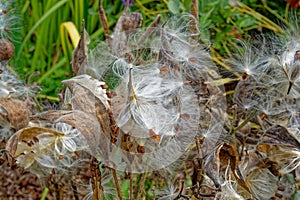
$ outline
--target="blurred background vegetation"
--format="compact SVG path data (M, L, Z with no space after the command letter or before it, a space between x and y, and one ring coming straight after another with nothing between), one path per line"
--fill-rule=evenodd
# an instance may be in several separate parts
M12 30L11 35L16 49L14 59L9 63L19 76L28 84L33 84L38 85L43 89L39 98L44 98L57 100L57 95L61 89L61 80L65 79L71 76L71 57L74 46L73 36L78 36L81 30L81 20L85 19L87 32L89 33L91 40L90 48L94 47L98 41L104 41L104 36L97 11L98 0L16 0L16 12L20 17L21 21L18 28ZM281 25L286 25L291 12L295 15L300 16L297 7L299 2L292 4L288 3L284 0L273 1L269 0L199 0L199 27L202 31L201 40L207 43L212 53L214 59L218 65L228 68L224 62L224 58L231 56L232 49L237 48L237 41L233 38L248 38L255 34L262 32L270 32L280 33L284 31ZM183 12L189 12L191 0L135 0L133 5L128 11L140 12L143 16L143 27L148 26L155 18L158 13L162 15L163 20L169 16ZM110 32L113 33L113 28L124 7L122 0L102 0L109 24Z

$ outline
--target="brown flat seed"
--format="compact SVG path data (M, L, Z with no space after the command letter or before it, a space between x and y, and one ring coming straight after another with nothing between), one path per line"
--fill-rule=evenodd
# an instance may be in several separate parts
M282 186L279 186L277 189L280 191L284 191L286 189Z
M145 153L145 147L140 145L138 145L137 148L137 152L140 153Z
M275 193L275 197L282 198L284 196L280 194L278 194L280 193Z

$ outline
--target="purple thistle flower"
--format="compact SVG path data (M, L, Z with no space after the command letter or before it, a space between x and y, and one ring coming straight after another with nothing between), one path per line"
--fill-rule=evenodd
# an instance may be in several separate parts
M128 5L129 7L133 6L134 2L134 0L122 0L122 3L126 6L127 5L127 1L128 1Z

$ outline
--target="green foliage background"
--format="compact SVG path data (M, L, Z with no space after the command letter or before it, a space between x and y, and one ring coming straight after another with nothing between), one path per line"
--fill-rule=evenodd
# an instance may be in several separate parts
M22 22L19 30L12 33L18 36L14 43L16 48L14 59L10 63L22 79L28 84L37 84L43 88L40 98L55 99L61 87L61 80L65 79L71 76L71 66L70 62L73 49L71 42L68 37L64 38L60 37L59 30L62 23L69 21L73 22L80 33L81 29L81 20L85 18L86 28L91 38L91 43L90 48L93 48L99 40L104 40L103 30L100 23L97 8L98 0L18 0L15 4ZM199 0L199 27L202 32L202 41L207 43L217 64L226 68L231 68L223 62L225 57L230 57L233 49L237 48L237 41L233 38L247 38L255 33L266 32L274 32L279 33L284 31L278 24L285 25L291 12L290 5L283 0L274 1L260 0L243 0L239 1L229 0ZM171 15L183 12L189 12L191 0L135 0L134 5L130 7L130 11L140 12L143 16L143 27L148 26L155 18L160 13L164 19ZM111 34L113 32L113 28L124 7L121 0L102 0L103 6L107 15L108 22ZM63 52L62 40L67 41L67 46L68 52ZM299 15L298 10L294 10L295 15Z

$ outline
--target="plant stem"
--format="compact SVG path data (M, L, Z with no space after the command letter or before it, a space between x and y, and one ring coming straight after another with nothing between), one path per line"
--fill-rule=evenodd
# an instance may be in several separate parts
M238 131L242 128L256 115L257 111L256 108L241 124L236 128L233 130L233 134L234 133Z
M111 171L113 175L113 177L116 187L118 196L120 200L123 200L123 197L120 186L117 176L116 170L114 168L110 167L108 167Z
M133 173L129 172L130 184L130 190L129 199L132 200L133 200L133 181L132 174Z
M93 196L95 200L102 200L103 198L103 190L101 180L101 172L99 168L99 164L97 159L93 157L90 163L91 177L91 181L93 189Z
M74 197L75 200L79 200L79 197L77 187L76 185L75 178L72 178L71 182L71 186L73 191Z
M47 195L49 191L49 189L47 187L45 188L44 189L40 200L45 200Z
M147 173L145 172L143 175L142 180L141 180L139 189L136 200L140 200L141 198L144 186L144 185L146 178Z

